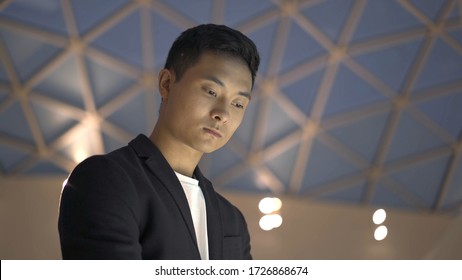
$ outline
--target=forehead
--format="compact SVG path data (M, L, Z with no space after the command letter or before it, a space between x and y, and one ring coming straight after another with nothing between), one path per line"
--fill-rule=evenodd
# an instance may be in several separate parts
M208 52L204 52L193 66L186 70L185 75L198 78L212 77L216 77L225 83L234 83L250 89L252 85L252 77L247 65L242 59L228 55L216 54Z

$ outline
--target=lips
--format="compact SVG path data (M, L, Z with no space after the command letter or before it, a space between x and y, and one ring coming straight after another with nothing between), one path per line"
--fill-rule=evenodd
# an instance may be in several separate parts
M209 128L204 128L204 130L205 132L214 136L218 138L221 138L222 136L217 130Z

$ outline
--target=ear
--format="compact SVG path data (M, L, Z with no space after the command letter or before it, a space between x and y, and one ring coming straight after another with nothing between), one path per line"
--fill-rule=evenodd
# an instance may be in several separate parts
M168 94L169 96L171 86L174 81L175 78L171 71L167 69L162 69L159 73L158 80L158 84L159 92L163 100L164 99L168 99Z

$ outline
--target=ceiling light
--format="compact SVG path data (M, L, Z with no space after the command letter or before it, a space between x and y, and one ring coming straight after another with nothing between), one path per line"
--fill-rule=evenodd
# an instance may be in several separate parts
M261 200L258 207L259 207L260 211L265 214L269 214L276 211L280 210L281 206L282 208L282 203L280 199L279 198L275 198L267 197Z
M382 225L377 228L374 233L374 238L378 241L384 240L388 233L388 230L386 226Z
M386 217L386 211L383 209L377 209L373 215L373 219L372 217L374 223L378 225L383 223L385 221Z

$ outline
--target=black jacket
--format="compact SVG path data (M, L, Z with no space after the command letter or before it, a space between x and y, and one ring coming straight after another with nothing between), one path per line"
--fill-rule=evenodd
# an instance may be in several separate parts
M93 156L80 163L71 174L61 196L58 226L59 230L62 254L63 259L200 259L192 219L187 200L181 185L174 172L160 152L145 135L139 135L126 146L105 155ZM240 211L214 190L212 185L201 173L197 167L194 174L198 180L206 202L209 255L209 259L251 259L250 250L250 239L245 220Z

